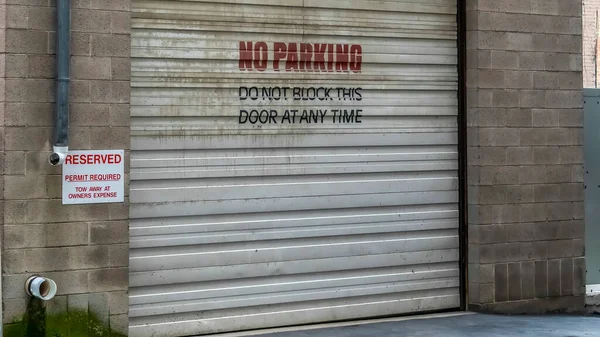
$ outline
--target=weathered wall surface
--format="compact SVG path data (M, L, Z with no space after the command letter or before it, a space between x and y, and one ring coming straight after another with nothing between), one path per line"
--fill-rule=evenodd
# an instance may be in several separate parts
M581 4L580 0L522 0L516 1L468 0L468 46L469 230L469 291L471 307L489 311L530 312L563 309L582 310L585 278L584 249L582 150L582 47Z
M597 67L597 61L596 52L598 39L597 34L598 24L597 15L600 15L600 0L583 0L583 73L584 87L589 88L593 88L597 87L596 71Z
M3 171L4 199L2 268L4 325L19 322L29 303L22 287L26 278L35 272L57 280L60 295L47 304L47 313L74 311L93 312L101 321L116 331L127 332L128 246L128 203L73 206L61 206L61 168L47 165L47 157L51 149L55 92L55 0L11 0L2 5L0 12L6 22L6 29L1 36L4 54L1 59L2 91L5 95L0 116L4 126L3 148L5 160L0 167ZM130 49L130 0L73 0L72 28L70 149L129 149Z

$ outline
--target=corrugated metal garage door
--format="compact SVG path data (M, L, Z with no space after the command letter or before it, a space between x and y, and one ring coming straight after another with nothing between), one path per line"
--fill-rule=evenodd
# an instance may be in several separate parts
M133 4L132 61L132 91L130 336L181 336L446 309L459 307L456 3L452 0L344 1L340 0L166 1L134 0Z

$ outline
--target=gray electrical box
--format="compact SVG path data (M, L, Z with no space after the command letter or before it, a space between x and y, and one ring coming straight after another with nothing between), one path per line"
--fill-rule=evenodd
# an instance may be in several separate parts
M584 158L585 188L585 247L586 267L587 271L586 282L588 286L595 286L600 284L600 89L584 89ZM598 290L592 288L595 292L600 290L600 286Z

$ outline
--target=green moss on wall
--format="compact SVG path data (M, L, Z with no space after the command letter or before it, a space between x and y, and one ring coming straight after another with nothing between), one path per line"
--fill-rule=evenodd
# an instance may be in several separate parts
M82 310L78 311L72 311L55 314L47 314L43 304L40 300L32 299L29 304L27 311L20 322L3 325L3 337L125 337L125 335L112 331L101 322L97 317L92 314Z

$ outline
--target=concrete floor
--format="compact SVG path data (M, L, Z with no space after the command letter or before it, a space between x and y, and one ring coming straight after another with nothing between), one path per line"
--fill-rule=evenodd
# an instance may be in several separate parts
M600 316L581 317L577 316L503 316L471 314L457 316L437 317L422 319L405 319L398 321L392 321L312 329L278 332L269 334L255 335L262 337L472 337L585 337L600 336Z

